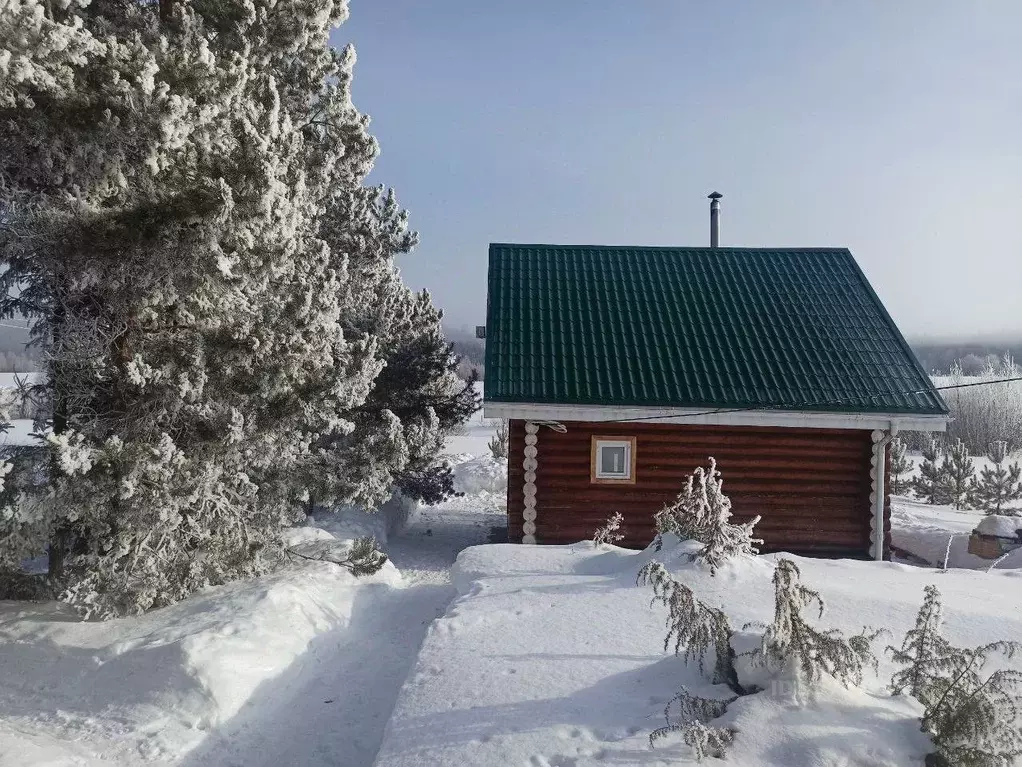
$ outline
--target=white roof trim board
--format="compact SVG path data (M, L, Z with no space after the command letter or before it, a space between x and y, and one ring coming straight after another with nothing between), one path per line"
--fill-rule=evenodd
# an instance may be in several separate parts
M638 422L673 424L841 429L912 431L943 432L949 419L947 415L864 413L844 413L755 409L710 410L705 408L658 408L587 405L583 406L525 403L484 402L484 418L535 421L577 422Z

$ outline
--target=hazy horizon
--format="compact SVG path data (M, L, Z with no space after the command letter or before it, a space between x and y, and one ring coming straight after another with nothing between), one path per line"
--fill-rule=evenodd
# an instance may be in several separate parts
M370 115L383 152L370 181L395 187L423 241L401 264L406 280L413 288L428 288L455 328L484 322L487 245L490 241L656 245L706 245L707 193L723 192L722 246L849 246L907 338L963 338L1022 333L1022 63L1016 33L1022 26L1022 4L1014 0L825 4L802 0L770 5L749 0L710 4L655 0L630 7L580 2L497 4L352 0L351 19L334 34L336 44L356 43L355 105Z

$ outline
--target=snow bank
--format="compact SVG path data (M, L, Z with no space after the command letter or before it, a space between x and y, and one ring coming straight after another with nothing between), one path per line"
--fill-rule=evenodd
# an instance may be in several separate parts
M371 536L381 543L385 543L404 528L417 504L403 495L399 491L395 491L391 498L375 511L368 511L362 507L344 506L334 509L319 509L307 520L306 524L326 531L340 539Z
M955 510L946 506L931 505L901 497L892 496L892 543L896 548L934 567L943 567L946 555L948 567L985 570L991 566L991 560L982 558L968 551L969 539L973 531L987 519L981 512ZM1022 568L1022 550L1010 554L997 565L998 569ZM1013 520L1022 528L1022 518L1006 517Z
M65 607L53 604L0 603L0 644L3 648L0 683L0 765L45 764L91 764L69 740L87 743L89 757L124 764L179 756L200 743L209 731L233 717L260 686L284 673L318 635L347 625L356 599L370 598L375 592L367 584L399 584L400 576L390 564L374 577L357 580L337 565L306 561L274 575L207 590L176 605L138 617L98 623L81 623ZM323 530L308 528L295 531L291 544L335 539ZM40 753L39 761L26 762L26 750Z
M1022 540L1022 516L989 515L984 517L975 528L975 532L985 535Z
M739 698L717 724L732 726L740 733L727 756L727 763L743 767L757 765L820 767L824 766L859 767L905 767L913 764L922 765L926 752L933 750L928 739L920 730L921 707L912 698L872 694L859 689L846 689L830 677L823 677L815 700L805 706L794 701L790 689L776 688L765 693Z
M688 761L692 753L674 737L650 750L649 732L662 725L664 704L685 684L693 693L722 698L727 688L710 686L698 669L663 651L665 609L650 605L650 588L635 586L636 572L654 553L610 548L602 551L584 542L570 546L489 545L471 548L460 554L453 577L461 595L430 628L417 662L402 690L376 763L380 767L418 767L435 764L493 767L505 765L675 764ZM830 607L822 624L856 634L864 625L889 628L894 636L881 638L873 648L881 659L879 676L869 674L862 691L826 685L806 707L794 706L784 686L734 704L725 716L740 730L729 762L744 767L799 767L921 764L928 746L920 731L914 702L890 697L885 690L893 668L881 650L912 626L926 583L937 583L944 595L947 633L951 641L969 646L1022 635L1022 572L937 571L889 563L796 558L806 584L820 591ZM773 611L772 555L729 563L713 577L691 564L683 546L656 555L707 604L724 607L736 629L750 621L769 622Z
M455 477L455 489L459 492L469 495L477 495L485 493L496 494L505 494L507 485L507 460L498 461L493 459L491 455L472 456L467 454L455 455L451 460Z

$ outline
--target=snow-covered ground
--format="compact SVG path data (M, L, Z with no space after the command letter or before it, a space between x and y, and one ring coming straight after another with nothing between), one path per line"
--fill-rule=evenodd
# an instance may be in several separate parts
M265 767L294 764L314 767L371 765L395 701L429 624L443 613L456 592L448 575L459 550L486 541L495 519L487 512L453 498L447 505L413 511L408 526L385 544L397 580L385 583L361 582L354 587L354 608L345 626L318 635L284 677L272 677L238 715L218 729L180 764L190 766L211 765Z
M294 540L326 540L341 548L356 535L375 534L392 561L377 575L357 580L335 564L302 562L272 576L210 589L179 604L138 618L84 624L61 605L0 602L0 766L93 767L100 764L237 765L248 767L290 765L362 767L372 764L397 695L430 622L443 613L456 592L449 571L461 549L488 541L494 528L506 524L501 503L507 468L487 457L491 426L477 417L451 447L458 487L471 493L435 507L414 509L404 529L394 530L384 517L350 511L293 532Z
M293 765L361 767L522 764L531 767L580 767L587 764L675 764L688 758L677 742L651 752L647 734L662 723L662 707L683 683L700 683L694 670L663 654L663 611L649 608L649 591L633 583L646 554L613 549L597 553L589 543L560 547L481 545L501 537L507 465L491 459L487 445L495 426L478 416L447 446L461 495L433 508L404 509L376 516L349 509L292 532L295 541L312 540L342 547L356 535L375 534L392 560L379 575L358 580L332 564L303 562L269 577L208 590L172 607L131 619L85 624L57 604L0 603L0 767L128 765ZM799 560L809 582L831 600L833 625L857 630L863 623L905 630L927 582L945 589L952 638L966 643L1022 635L1022 569L997 572L938 571L902 565ZM831 690L824 705L805 715L786 705L737 704L733 713L746 738L736 743L736 764L912 764L923 748L911 708L880 695L882 677L865 694ZM964 552L966 537L982 515L894 499L894 536L942 559L949 531L963 534L952 548L951 567L976 567ZM771 557L761 557L709 579L690 572L704 599L727 607L734 624L769 618Z
M615 549L598 551L584 542L571 546L493 545L468 549L459 557L454 574L460 596L430 629L412 673L401 694L376 764L380 767L423 767L427 765L569 767L588 765L670 765L690 763L691 751L674 737L652 751L647 740L652 729L663 725L663 706L684 684L698 694L724 696L725 688L711 688L697 668L663 652L665 608L650 605L650 588L635 586L637 570L653 554ZM929 746L919 730L917 706L907 698L892 699L885 690L893 667L881 656L879 676L869 673L863 691L828 685L805 707L794 705L788 689L741 699L727 714L739 732L728 763L744 767L919 766ZM943 592L949 639L968 646L1022 635L1022 572L937 571L896 564L795 558L807 584L821 591L830 608L822 623L855 634L866 624L893 632L874 643L877 656L912 625L926 584L935 582ZM733 626L772 619L771 573L776 557L757 557L730 563L714 577L667 549L660 555L701 600L725 609Z
M38 446L42 444L38 438L32 435L34 430L33 423L30 419L16 419L11 421L7 431L0 434L0 447L7 446Z
M892 531L892 544L896 549L908 554L917 563L923 561L935 567L943 567L946 558L948 567L955 568L988 569L994 561L982 558L968 552L968 544L971 533L986 517L980 510L957 510L947 506L927 504L910 497L894 495L891 499ZM1022 550L1010 554L996 565L997 569L1022 568ZM983 457L973 457L977 475L990 465L990 461ZM917 454L908 454L913 466L910 477L917 475L921 456ZM1010 460L1019 460L1017 455Z
M400 577L393 566L359 582L334 564L303 562L287 572L206 591L177 605L134 618L102 622L80 622L67 610L54 604L32 605L6 603L0 610L0 643L3 647L0 692L0 764L78 764L65 751L63 741L75 741L77 751L91 754L84 763L134 764L146 760L171 761L246 718L261 702L282 700L303 673L292 665L297 658L315 657L329 637L357 638L365 623L362 618L385 593L400 585ZM26 739L38 750L40 760L26 761L21 750Z
M971 510L960 511L946 506L936 506L894 495L891 502L892 525L892 544L896 549L909 554L935 567L943 567L946 558L948 568L988 569L995 561L982 558L968 552L969 539L974 529L983 522L986 517L982 512ZM1022 548L1009 554L996 564L996 569L1022 568ZM1018 522L1022 527L1022 517Z

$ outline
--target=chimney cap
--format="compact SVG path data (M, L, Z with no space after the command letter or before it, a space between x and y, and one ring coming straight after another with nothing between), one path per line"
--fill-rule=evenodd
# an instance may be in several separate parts
M708 199L714 200L719 199L720 199L724 196L720 193L715 191L708 195Z

